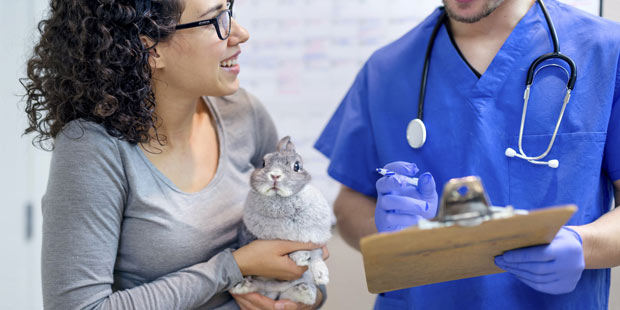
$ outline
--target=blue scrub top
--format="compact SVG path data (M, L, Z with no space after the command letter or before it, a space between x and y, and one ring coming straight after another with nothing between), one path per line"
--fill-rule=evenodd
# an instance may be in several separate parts
M405 133L409 121L417 116L418 95L425 50L433 27L439 16L439 9L400 39L374 53L359 73L353 85L314 146L331 160L328 173L341 183L359 192L376 197L375 183L379 176L373 170L390 162L402 160L416 163L422 171L430 171L436 179L440 193L447 179L472 175L480 176L493 205L510 205L522 209L534 209L552 205L575 204L580 208L567 224L578 225L590 223L609 211L613 194L613 181L620 178L620 25L552 0L546 0L546 4L556 27L562 52L572 58L577 66L578 78L553 148L545 160L559 159L559 168L555 169L504 156L506 147L518 148L518 137L527 69L535 58L553 50L548 29L539 6L535 4L515 28L481 78L477 78L453 45L444 26L439 31L432 53L428 78L424 119L428 132L426 144L418 151L409 147ZM533 290L508 273L499 274L423 286L380 295L374 309L608 309L610 269L585 270L575 290L570 294L550 295ZM558 67L548 67L541 70L535 79L528 108L523 140L524 151L530 156L537 156L545 150L553 132L562 104L567 78Z

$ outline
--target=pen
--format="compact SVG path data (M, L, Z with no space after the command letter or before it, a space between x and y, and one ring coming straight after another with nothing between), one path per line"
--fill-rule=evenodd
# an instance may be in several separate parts
M411 184L415 186L418 186L418 178L409 177L401 175L389 170L382 168L376 168L376 171L380 174L386 176L400 175L402 177L407 181L407 183Z

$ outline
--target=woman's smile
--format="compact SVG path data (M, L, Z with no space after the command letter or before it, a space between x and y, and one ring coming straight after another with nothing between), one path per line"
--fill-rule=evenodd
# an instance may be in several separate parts
M226 72L228 72L234 74L239 74L240 70L240 66L238 63L238 56L241 52L240 51L238 52L232 56L220 62L220 68Z

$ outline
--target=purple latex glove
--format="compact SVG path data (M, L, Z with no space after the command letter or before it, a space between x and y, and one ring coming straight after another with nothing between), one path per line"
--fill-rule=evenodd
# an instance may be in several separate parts
M379 179L376 184L376 188L378 192L378 198L375 213L375 223L379 232L397 231L416 224L420 218L424 218L429 219L434 217L436 213L438 204L438 196L435 185L435 181L430 173L424 173L419 178L418 186L411 185L404 180L403 176L413 177L419 170L415 164L401 161L387 164L384 168L401 175L384 176Z
M574 290L578 282L585 267L585 263L583 253L582 240L579 234L572 229L567 227L562 227L550 244L542 246L536 246L508 251L501 255L495 257L495 263L498 267L511 273L527 285L538 291L550 294L559 294L568 293Z

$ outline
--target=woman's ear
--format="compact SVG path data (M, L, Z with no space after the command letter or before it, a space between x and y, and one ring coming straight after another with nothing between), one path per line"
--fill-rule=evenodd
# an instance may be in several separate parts
M149 48L149 56L148 60L152 71L154 71L157 69L163 69L165 66L164 56L163 58L157 51L157 48L152 47L155 45L155 44L153 40L146 36L142 35L141 34L140 39L145 48Z

